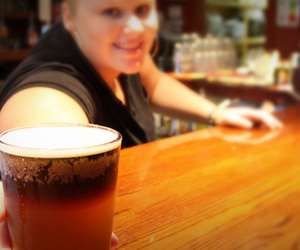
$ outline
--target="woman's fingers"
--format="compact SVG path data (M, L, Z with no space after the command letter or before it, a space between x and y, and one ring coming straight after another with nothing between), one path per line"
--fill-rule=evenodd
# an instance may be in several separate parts
M10 248L11 246L11 240L8 232L7 221L5 220L6 216L5 213L1 213L0 218L0 249L6 248Z
M111 246L112 250L116 249L117 246L119 241L117 237L114 233L112 233L111 242Z
M7 224L6 219L6 214L4 208L4 204L3 199L4 201L3 192L3 187L1 183L0 184L0 249L7 248L9 248L11 245L10 237L9 237Z
M217 124L224 125L230 125L247 129L250 129L252 126L253 125L251 121L237 113L237 112L230 109L225 109L227 110L223 110L223 112L219 113L216 119Z
M243 128L248 129L252 128L253 124L250 120L242 116L236 114L228 116L226 120L225 119L225 123L235 126Z
M271 129L281 128L282 127L282 123L276 118L271 114L262 110L249 108L225 108L222 113L219 113L217 123L220 124L224 124L231 125L243 128L248 129L252 128L255 123L260 123L266 126Z
M271 129L281 128L282 127L282 123L275 117L270 113L259 109L241 108L236 111L240 114L240 115L254 122L259 122Z

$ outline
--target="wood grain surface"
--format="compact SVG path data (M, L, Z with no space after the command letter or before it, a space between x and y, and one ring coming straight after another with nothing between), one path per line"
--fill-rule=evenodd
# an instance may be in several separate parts
M119 170L118 189L114 222L114 229L120 240L119 249L124 250L146 249L150 250L189 250L193 249L248 250L275 250L300 250L300 106L296 106L278 114L285 125L283 129L272 131L262 128L249 131L230 128L215 127L122 150Z

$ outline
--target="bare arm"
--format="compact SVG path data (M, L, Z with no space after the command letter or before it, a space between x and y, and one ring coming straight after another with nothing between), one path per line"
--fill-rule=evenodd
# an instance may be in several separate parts
M88 123L88 119L87 116L81 107L72 97L61 91L52 88L44 87L32 87L20 91L11 96L0 111L0 131L21 126L30 126L42 123L62 122L77 123Z
M151 103L156 107L158 107L163 110L166 110L178 117L188 118L192 118L197 120L210 119L217 124L224 125L230 125L245 128L252 128L254 123L259 122L270 128L278 128L282 126L281 122L269 113L259 109L247 108L244 107L232 108L224 106L216 106L215 104L191 90L178 81L172 78L159 70L154 63L149 55L146 59L141 71L140 72L143 84L149 94Z
M169 113L178 117L187 118L199 120L207 119L216 107L214 103L202 97L198 94L190 89L180 82L160 71L154 64L151 58L149 56L145 62L145 63L141 72L141 76L143 84L147 91L150 97L150 100L153 106Z

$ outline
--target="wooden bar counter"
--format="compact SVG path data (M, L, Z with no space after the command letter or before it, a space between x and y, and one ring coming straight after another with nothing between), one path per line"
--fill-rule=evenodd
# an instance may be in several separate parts
M278 114L286 126L278 131L271 131L264 129L257 129L250 131L235 129L215 127L123 150L121 154L117 199L114 222L114 229L120 240L119 249L176 250L207 249L226 250L289 250L300 249L300 106L295 106Z

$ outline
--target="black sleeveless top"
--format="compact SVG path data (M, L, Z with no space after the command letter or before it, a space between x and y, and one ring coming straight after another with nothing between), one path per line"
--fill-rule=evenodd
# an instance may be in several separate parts
M123 137L123 147L127 147L150 141L155 139L154 121L152 111L145 91L140 83L140 79L138 75L121 75L119 79L125 95L127 106L123 105L106 84L77 46L71 35L65 30L62 24L56 24L48 33L44 35L37 46L33 49L28 57L18 66L1 87L0 92L0 109L11 95L20 89L41 84L62 90L77 100L87 115L89 122L110 127L119 131Z

